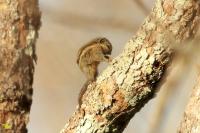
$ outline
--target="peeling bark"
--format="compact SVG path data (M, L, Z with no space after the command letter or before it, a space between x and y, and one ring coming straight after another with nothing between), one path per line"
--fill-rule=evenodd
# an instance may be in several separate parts
M82 99L82 105L73 115L60 133L100 133L107 132L118 133L122 132L130 120L149 100L153 98L168 66L172 59L172 52L170 44L175 44L174 41L179 42L192 38L195 34L199 21L200 9L199 1L195 0L157 0L156 4L152 11L138 31L136 35L126 44L125 48L121 54L113 60L112 64L106 68L102 74L97 79L97 80L89 85Z
M181 122L180 126L178 130L178 133L199 133L200 131L200 107L199 109L200 105L200 73L197 81L197 83L194 88L192 92L192 95L191 95L187 106L184 113L183 120Z
M32 90L34 67L34 59L36 62L35 47L36 40L38 36L38 32L40 25L40 13L37 0L0 0L0 132L17 133L23 133L27 132L26 126L29 120L29 115L32 101L32 97L33 89Z

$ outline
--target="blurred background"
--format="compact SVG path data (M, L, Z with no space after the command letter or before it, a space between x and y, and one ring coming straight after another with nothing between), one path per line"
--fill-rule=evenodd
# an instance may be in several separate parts
M37 42L37 48L38 62L36 66L34 85L34 92L33 101L29 126L28 124L29 133L58 133L64 126L68 119L72 114L77 104L78 95L81 88L85 81L85 78L76 64L76 57L78 49L87 42L96 37L103 36L109 39L113 45L113 57L117 56L123 49L124 45L135 33L144 20L146 16L151 10L155 1L151 0L138 1L136 0L39 0L42 14L42 24L38 41ZM194 72L187 71L187 79L182 81L176 88L181 88L179 89L173 90L173 95L170 95L163 112L162 120L160 122L159 120L160 126L156 128L158 133L164 133L175 132L180 122L186 104L190 94L191 82L194 83ZM124 133L151 133L153 127L155 128L155 121L158 116L156 115L161 97L167 93L165 89L167 87L162 87L161 90L154 99L149 102L131 121L127 127ZM101 65L101 70L106 67L106 64Z

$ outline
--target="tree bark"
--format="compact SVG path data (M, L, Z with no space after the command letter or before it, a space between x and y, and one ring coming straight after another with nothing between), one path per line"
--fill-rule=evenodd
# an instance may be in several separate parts
M27 132L26 126L29 120L30 106L31 108L33 88L32 90L34 68L34 59L36 62L35 47L36 40L38 36L38 32L40 25L40 13L37 0L0 0L0 132L17 133L23 133Z
M197 82L197 83L194 88L193 90L187 106L185 110L184 115L179 128L178 131L180 133L199 133L200 131L200 74L199 72L199 76Z
M122 132L130 120L149 100L153 98L164 76L164 74L168 66L172 59L172 52L170 44L175 44L175 42L181 42L194 36L199 22L200 9L199 0L157 0L155 6L150 14L140 28L137 33L126 45L122 53L112 61L112 64L107 67L102 74L98 77L96 81L87 86L87 90L83 96L82 101L83 101L81 106L73 115L60 133L98 133L107 132L118 133Z

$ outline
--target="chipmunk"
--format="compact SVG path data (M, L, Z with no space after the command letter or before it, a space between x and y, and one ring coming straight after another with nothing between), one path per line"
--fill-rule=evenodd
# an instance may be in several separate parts
M88 85L92 82L95 81L98 74L98 69L97 69L100 62L111 62L111 60L112 60L110 56L112 51L112 46L109 40L103 37L98 37L100 38L96 38L86 44L79 49L77 57L77 63L82 72L84 73L87 79L87 80L83 86L79 94L79 100L78 98L79 106L81 106L82 102L82 97L86 90Z

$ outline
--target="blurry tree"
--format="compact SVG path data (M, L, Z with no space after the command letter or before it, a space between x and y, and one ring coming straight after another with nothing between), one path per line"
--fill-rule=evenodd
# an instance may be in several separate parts
M32 95L33 91L32 87L34 70L34 60L36 61L35 49L35 45L38 34L38 30L40 26L40 14L37 0L0 0L0 133L24 133L28 131L26 127L28 123L31 104L32 102Z
M178 130L179 133L199 133L200 131L200 108L199 110L200 106L200 73L199 75L196 86L195 86L193 90L187 106L184 113L184 116L181 122L180 126Z
M183 118L179 127L178 132L181 133L199 133L200 131L200 67L198 63L199 59L199 55L200 47L199 42L200 44L200 34L198 34L195 40L194 40L188 45L189 47L186 52L186 49L184 52L186 56L183 56L189 60L191 65L193 63L196 67L198 71L197 74L196 84L195 84L193 89L189 100L184 112ZM184 78L186 78L185 76ZM187 64L186 65L187 67Z
M146 16L148 14L149 10L142 1L143 0L132 0L145 14Z

